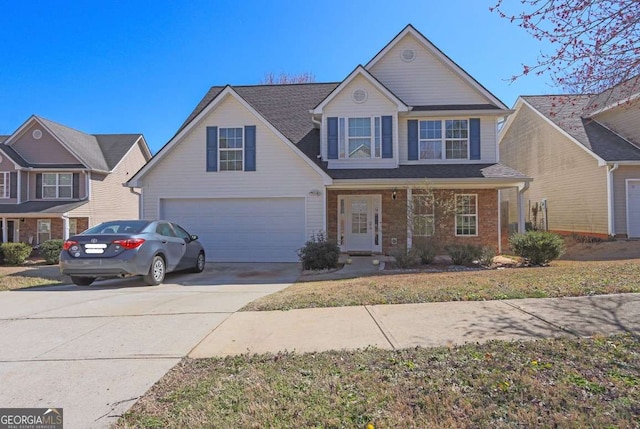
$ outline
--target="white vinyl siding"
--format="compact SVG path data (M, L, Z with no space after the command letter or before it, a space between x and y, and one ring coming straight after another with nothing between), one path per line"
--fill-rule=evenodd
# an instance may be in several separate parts
M397 130L397 105L388 98L366 79L361 76L357 76L323 108L323 123L321 131L321 151L323 159L329 162L328 168L391 168L397 165L398 148L396 140ZM348 158L345 149L345 156L336 160L327 158L327 134L326 129L327 125L326 118L331 117L345 118L341 126L348 128L348 118L371 118L371 132L374 133L375 123L375 117L392 116L393 133L393 158L372 157L368 158ZM364 89L368 95L365 101L360 103L353 101L352 94L357 89ZM345 135L344 144L348 148L347 134ZM373 142L372 149L375 154ZM371 139L376 139L374 134Z
M325 229L324 216L324 184L322 176L289 147L261 121L230 95L224 100L174 146L172 150L154 166L142 180L143 203L142 216L146 218L155 218L159 216L160 199L177 198L305 198L305 211L306 237ZM206 126L234 127L239 123L256 124L256 159L257 171L245 174L233 174L232 180L229 174L211 174L206 172L205 140L206 142Z
M608 234L607 174L606 167L600 167L594 157L556 129L530 108L523 104L500 143L500 162L534 179L525 195L525 220L529 221L532 217L530 207L537 202L547 199L548 226L550 230L584 233L593 233ZM510 205L516 202L510 200Z
M598 115L594 118L599 122L600 122L624 138L629 140L637 146L640 147L640 127L637 125L640 124L640 108L636 105L631 106L624 104L620 106Z
M85 183L89 182L90 189L86 193L89 198L89 202L72 211L68 214L73 217L87 217L89 221L88 228L105 221L117 219L138 219L140 212L140 197L129 188L122 186L147 162L139 145L134 145L110 174L91 173L89 180L84 173L80 173L80 195L82 199L86 188Z
M382 58L369 70L373 75L391 91L407 104L412 106L425 105L477 104L485 104L491 102L432 54L415 38L411 35L407 35L401 40ZM416 54L414 61L409 62L402 61L401 54L404 49L413 49Z

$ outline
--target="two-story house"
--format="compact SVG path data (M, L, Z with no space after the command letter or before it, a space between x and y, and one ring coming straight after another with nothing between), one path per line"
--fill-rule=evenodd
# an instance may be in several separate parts
M410 24L364 66L357 66L342 82L274 85L212 87L171 140L128 183L142 191L141 217L172 218L200 237L211 261L297 261L297 251L311 235L324 230L345 252L388 253L409 248L418 239L438 238L439 243L468 243L499 248L506 237L501 229L498 189L523 189L529 178L498 163L497 124L511 110L418 32Z
M515 113L508 119L500 133L499 146L502 162L534 178L528 190L521 194L521 206L527 207L525 220L539 228L565 233L640 238L640 106L637 101L640 94L640 77L636 77L598 94L574 94L521 96L514 105ZM510 208L510 222L514 222L518 198L512 190L502 193L502 199Z
M11 136L0 136L0 202L1 242L25 242L36 245L49 239L64 238L101 222L117 218L137 218L139 213L139 195L124 185L152 156L142 134L87 134L35 115L24 122Z

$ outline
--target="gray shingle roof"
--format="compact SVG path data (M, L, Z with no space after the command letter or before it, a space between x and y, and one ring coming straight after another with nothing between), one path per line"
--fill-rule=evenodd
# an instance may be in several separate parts
M89 201L86 200L82 201L71 202L49 201L31 201L18 204L0 204L0 213L13 214L29 213L58 214L64 213L79 207L87 203Z
M324 170L329 176L338 179L358 179L381 178L395 179L408 178L481 178L504 179L526 179L524 175L500 164L428 165L406 165L390 169L327 169L327 162L321 162L318 158L320 151L320 134L318 129L314 127L309 111L320 104L340 83L306 83L308 84L233 86L233 90L294 144L314 163ZM178 133L185 127L223 91L225 87L216 86L211 88L182 125ZM474 107L480 109L498 108L492 105L483 105Z
M623 102L631 97L640 93L640 76L635 76L599 94L592 96L588 104L585 108L585 112L592 113L596 111L618 103Z
M5 135L0 135L0 143L2 143L11 136Z
M337 169L325 170L335 179L423 179L470 179L474 178L501 179L528 179L522 173L500 164L436 164L432 165L402 165L397 168L389 169Z
M2 144L1 149L20 166L38 168L88 168L92 170L107 171L112 170L138 140L142 134L103 134L91 135L68 127L47 119L33 115L76 155L81 163L75 164L37 164L26 162L12 147ZM0 145L6 140L0 140Z
M547 96L523 96L522 98L535 109L569 134L585 147L598 156L606 161L635 161L640 160L640 149L625 139L619 136L592 118L582 116L592 100L592 95L549 95Z

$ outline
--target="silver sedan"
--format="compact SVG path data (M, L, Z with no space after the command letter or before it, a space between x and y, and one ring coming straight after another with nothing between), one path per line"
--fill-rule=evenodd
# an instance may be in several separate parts
M142 220L123 220L102 223L66 240L60 255L60 269L62 274L70 276L75 285L90 285L97 277L123 277L141 274L148 285L157 285L163 282L166 273L181 270L190 270L194 272L202 272L205 265L205 252L196 235L192 235L175 223L161 220L152 221Z

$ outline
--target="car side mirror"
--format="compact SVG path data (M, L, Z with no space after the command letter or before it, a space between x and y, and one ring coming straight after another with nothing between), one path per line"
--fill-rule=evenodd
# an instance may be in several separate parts
M194 241L198 239L198 236L196 235L191 235L190 237L190 241Z

